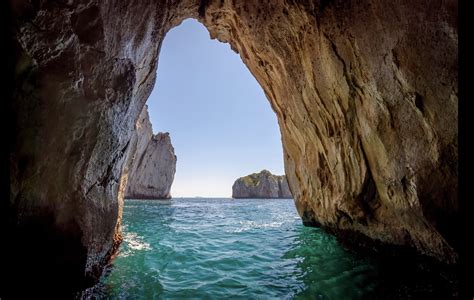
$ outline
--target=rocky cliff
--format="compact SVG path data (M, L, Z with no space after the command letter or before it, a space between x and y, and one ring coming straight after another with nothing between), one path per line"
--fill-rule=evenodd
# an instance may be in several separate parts
M235 198L292 198L292 196L288 184L284 175L282 176L273 175L268 170L263 170L259 173L254 173L238 179L234 182L232 189L232 197Z
M153 135L146 104L136 124L136 148L130 168L129 166L127 185L124 197L138 199L167 199L171 198L170 191L176 169L176 163L177 159L168 133L160 133Z
M458 222L461 211L457 195L458 177L458 2L454 0L332 0L328 1L190 0L90 0L86 1L11 1L3 3L7 14L4 39L6 88L2 89L5 119L10 128L4 157L10 172L7 191L2 199L2 219L9 261L1 270L10 282L22 282L30 288L20 291L48 292L52 284L66 292L91 284L96 280L121 240L120 226L123 196L133 155L134 126L155 82L159 50L166 32L187 18L196 18L208 28L211 37L230 44L262 87L277 116L282 138L286 176L304 224L324 227L337 234L361 236L380 243L404 246L446 262L456 262L463 231ZM14 295L13 285L3 282L2 287ZM51 276L44 276L41 270L51 270ZM62 285L55 284L63 278L70 279Z

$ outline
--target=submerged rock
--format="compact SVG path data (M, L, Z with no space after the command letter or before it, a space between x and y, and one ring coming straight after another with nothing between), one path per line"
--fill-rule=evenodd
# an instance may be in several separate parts
M280 176L271 174L268 170L263 170L259 173L254 173L238 179L234 182L232 189L232 197L235 198L292 198L292 197L285 175Z
M169 133L160 133L153 135L146 104L136 124L136 150L128 174L127 186L124 198L145 199L167 199L171 198L170 192L176 169L176 165L177 159L170 138Z

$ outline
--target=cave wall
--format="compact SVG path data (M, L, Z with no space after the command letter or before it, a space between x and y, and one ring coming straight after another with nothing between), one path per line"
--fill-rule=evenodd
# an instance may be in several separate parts
M457 1L408 0L300 1L278 0L267 2L254 0L238 1L150 0L90 1L11 1L8 47L14 49L13 68L4 70L14 83L8 109L15 133L9 136L10 190L4 221L12 244L11 257L23 256L20 264L33 270L28 276L17 272L18 264L12 263L2 270L10 275L10 280L35 281L41 291L65 272L72 278L63 287L65 292L94 283L121 240L120 227L121 210L133 145L134 124L154 85L159 49L167 31L187 18L196 18L207 27L212 37L231 44L263 88L278 118L283 142L286 175L299 213L306 225L323 226L336 232L358 232L375 240L408 246L447 262L455 262L457 241L454 236L458 211L457 186L457 45ZM57 278L41 278L41 268L57 269ZM41 256L24 249L41 242Z
M161 23L165 15L158 13L159 3L151 0L140 5L118 1L64 2L44 1L31 3L11 1L15 32L11 42L16 49L15 84L10 109L14 122L10 153L10 196L7 228L11 228L9 255L17 258L3 270L11 282L33 282L37 289L11 290L10 284L1 285L11 294L47 291L55 281L55 292L68 295L73 291L90 285L101 275L102 269L121 241L120 220L123 195L133 151L133 128L140 112L154 85L157 52L165 31ZM40 253L31 250L39 245L45 250ZM44 277L44 272L52 274Z
M262 86L278 117L284 150L286 174L299 212L306 224L325 227L336 233L348 231L357 232L376 240L416 248L419 252L452 262L456 261L456 218L458 211L457 186L457 104L457 1L339 1L311 2L272 1L263 8L259 1L231 2L214 1L206 7L203 21L213 37L231 44Z

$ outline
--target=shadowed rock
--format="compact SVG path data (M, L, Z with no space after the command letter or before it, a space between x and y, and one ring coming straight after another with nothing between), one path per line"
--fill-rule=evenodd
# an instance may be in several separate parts
M457 195L458 179L458 1L408 0L314 1L274 1L240 0L232 1L92 0L88 1L9 1L5 43L7 68L2 69L8 83L4 91L9 130L5 159L9 165L9 189L2 201L2 229L16 234L5 235L9 261L2 269L9 282L35 283L36 288L24 289L17 292L49 292L52 286L66 290L95 282L121 240L121 213L129 166L133 158L133 139L136 121L154 85L160 47L166 33L187 18L197 18L209 31L211 37L230 44L262 87L277 116L282 138L286 175L299 213L305 224L322 226L336 232L358 235L387 244L401 245L446 262L456 262L464 230L459 225L460 208ZM30 240L44 241L42 252L24 250ZM64 285L56 284L65 270L72 276ZM17 296L7 281L2 288ZM39 270L50 270L54 277L44 276Z

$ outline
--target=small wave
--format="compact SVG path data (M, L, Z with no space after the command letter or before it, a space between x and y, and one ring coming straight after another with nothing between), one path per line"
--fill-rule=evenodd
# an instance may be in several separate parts
M258 223L254 221L243 221L239 222L242 226L238 228L233 230L234 233L243 232L253 229L266 228L277 228L281 227L282 224L283 226L283 222L278 222L262 223Z
M129 232L124 234L123 239L124 237L124 242L126 242L129 249L134 250L143 250L148 251L146 250L151 250L152 248L148 242L143 241L143 238L132 232Z
M322 230L303 226L292 202L250 200L243 202L186 199L172 202L170 206L156 205L152 202L140 202L124 209L123 226L123 242L109 272L101 278L102 285L91 293L91 299L133 299L142 298L177 299L225 299L229 298L250 299L292 299L297 298L312 299L321 297L335 299L349 298L360 299L371 298L372 292L378 285L377 269L364 260L360 260L342 248L333 237L328 235Z

